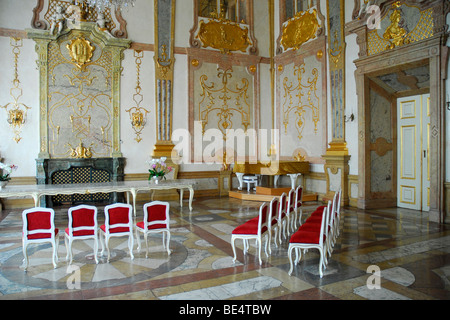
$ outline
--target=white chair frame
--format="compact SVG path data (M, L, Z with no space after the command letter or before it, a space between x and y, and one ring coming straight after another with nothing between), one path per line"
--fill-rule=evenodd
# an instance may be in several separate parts
M100 232L104 235L104 239L100 237L102 248L101 254L103 257L105 246L105 244L108 252L107 261L108 263L110 260L110 256L109 241L111 237L120 237L127 236L129 237L128 244L130 254L132 261L134 258L133 251L134 243L133 228L132 207L130 204L118 203L105 206L104 210L105 214L105 233L100 227ZM124 207L128 209L128 223L119 223L112 225L109 224L109 210L118 207ZM130 231L124 232L109 233L110 228L117 228L120 227L128 227Z
M170 233L170 206L169 202L156 201L152 201L152 202L144 204L143 208L144 214L144 230L136 225L135 231L138 244L138 252L140 252L141 246L140 237L139 233L143 233L144 237L144 240L146 244L146 258L148 258L149 249L148 246L148 233L162 233L163 239L163 246L167 251L169 256L172 252L169 247L171 234ZM147 209L155 205L162 205L166 206L165 215L166 219L162 220L156 220L149 223L148 220L148 213ZM155 224L165 224L167 228L153 229L149 229L147 227ZM167 233L167 239L165 238Z
M269 216L270 218L267 223L268 224L269 240L268 246L269 248L269 254L271 254L271 250L272 232L274 232L274 236L273 237L275 246L278 247L276 240L277 238L278 226L278 222L273 225L272 224L272 220L277 216L279 205L279 201L277 197L275 197L270 201L269 206Z
M80 205L78 206L69 208L68 212L69 224L68 222L69 235L64 231L65 237L65 244L67 252L66 260L69 260L69 264L71 264L73 259L72 244L74 240L81 240L94 239L94 259L98 265L98 227L97 214L98 210L95 206L85 205ZM94 210L94 226L82 226L74 228L72 227L73 221L72 212L78 210L82 209ZM95 234L91 235L77 236L73 236L73 233L77 231L81 231L84 230L93 230Z
M301 222L303 211L303 188L300 184L295 190L295 197L294 212L295 218L291 219L293 220L293 225L295 231L299 226L303 225L302 224L302 220ZM301 206L297 205L301 202Z
M28 271L27 270L29 263L27 251L27 248L29 244L51 243L53 249L52 258L52 262L55 269L57 267L58 257L57 253L59 245L59 234L55 236L55 228L54 219L55 213L53 209L49 208L35 207L36 208L27 209L22 212L23 228L23 234L22 238L24 261L24 271ZM46 212L50 213L50 229L39 229L28 231L28 223L27 214L35 212ZM34 239L28 239L28 235L36 234L38 233L49 233L51 234L50 238Z
M265 251L267 258L269 255L267 250L268 242L268 235L269 229L267 224L269 220L270 216L270 210L271 209L267 208L267 214L265 223L262 223L263 208L268 207L267 203L263 203L260 207L259 214L257 234L232 234L231 238L231 242L232 248L234 254L233 263L235 263L237 258L235 246L235 240L239 239L243 239L244 249L244 254L246 254L248 250L249 245L248 244L248 240L255 239L258 246L258 254L259 264L262 264L261 254L262 242L262 238L264 235L266 236ZM267 230L264 232L262 232L262 229L267 226Z

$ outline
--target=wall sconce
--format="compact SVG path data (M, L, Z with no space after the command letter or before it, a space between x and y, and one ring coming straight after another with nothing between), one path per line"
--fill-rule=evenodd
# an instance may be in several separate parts
M149 111L139 105L143 100L143 95L141 94L140 77L140 66L142 62L143 55L143 51L139 50L134 50L134 56L136 59L137 81L135 89L136 93L132 96L135 104L137 105L125 111L129 113L129 114L132 127L136 134L135 140L139 143L142 139L140 135L146 123L146 116Z
M18 76L18 60L21 48L23 44L21 38L16 38L12 37L10 40L10 44L13 48L12 51L14 55L14 75L13 86L10 90L10 94L14 102L7 103L6 105L0 107L5 109L7 113L7 121L10 126L14 132L14 140L18 143L21 139L20 135L22 127L25 124L27 116L27 110L31 108L22 103L18 102L23 93L22 89L20 87L20 82Z
M347 115L344 115L344 121L346 122L350 122L348 121L353 122L355 119L355 117L353 113L351 113L350 116L347 117Z

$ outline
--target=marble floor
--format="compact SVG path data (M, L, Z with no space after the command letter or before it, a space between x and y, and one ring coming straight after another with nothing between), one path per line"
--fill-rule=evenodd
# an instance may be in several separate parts
M56 269L51 262L51 248L50 244L33 245L29 247L30 266L25 273L22 265L21 220L21 210L4 210L0 215L0 300L38 299L55 300L121 299L174 300L345 300L445 300L450 298L450 227L429 222L426 213L397 209L369 210L358 210L354 208L343 208L340 228L341 232L323 277L319 277L317 264L319 257L316 250L309 250L294 269L293 275L288 276L289 264L286 239L279 247L272 246L272 253L268 258L263 254L263 264L259 265L253 240L247 255L243 254L242 242L238 240L238 260L232 263L233 252L230 243L232 230L241 223L257 215L260 203L223 197L219 198L202 198L194 200L194 209L191 214L186 206L181 209L177 202L171 202L171 253L170 257L162 246L162 236L154 235L149 238L150 257L145 258L145 245L140 252L134 247L134 260L130 259L126 238L112 238L110 244L112 249L110 262L106 263L106 257L99 255L99 264L95 263L93 255L93 240L75 241L73 248L73 265L68 266L64 241L61 236L58 252L59 261ZM67 208L56 208L56 226L63 230L67 225ZM303 220L320 204L313 202L305 203ZM103 218L103 207L99 205L99 223ZM142 204L137 211L137 220L142 218Z

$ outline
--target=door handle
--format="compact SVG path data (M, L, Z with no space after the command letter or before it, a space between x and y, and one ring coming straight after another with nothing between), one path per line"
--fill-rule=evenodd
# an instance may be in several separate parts
M424 150L423 151L423 158L426 158L426 152L428 151Z

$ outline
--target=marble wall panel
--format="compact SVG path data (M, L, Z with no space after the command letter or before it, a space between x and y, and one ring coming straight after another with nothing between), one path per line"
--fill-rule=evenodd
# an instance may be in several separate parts
M327 143L327 135L326 130L327 126L326 79L325 58L320 54L325 52L317 48L318 40L314 48L306 52L290 53L278 61L276 86L277 98L277 125L280 131L280 159L291 159L299 153L312 163L323 163L321 156L325 154Z

